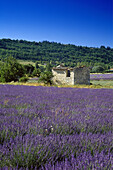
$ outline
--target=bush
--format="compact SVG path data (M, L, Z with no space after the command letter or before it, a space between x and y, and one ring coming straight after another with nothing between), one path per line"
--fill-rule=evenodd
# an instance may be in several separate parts
M37 69L35 68L32 73L32 76L36 76L39 77L41 72L39 68Z
M30 79L27 77L21 77L19 80L19 82L26 82Z
M16 81L21 77L24 75L25 71L22 65L17 62L17 60L12 57L7 57L9 58L6 58L1 66L0 71L0 81L3 82L7 82Z
M39 67L38 63L39 64L38 60L37 62L36 60L35 67L37 70Z
M25 73L29 75L30 76L33 72L35 68L33 65L29 64L25 65L24 64L25 72Z
M46 67L46 71L49 72L53 71L52 70L50 63L47 63Z
M93 67L91 72L96 73L101 73L105 71L105 68L101 66L95 66Z
M39 82L44 82L42 83L47 84L51 85L52 83L52 79L53 75L52 72L48 71L44 71L46 72L42 72L39 79Z

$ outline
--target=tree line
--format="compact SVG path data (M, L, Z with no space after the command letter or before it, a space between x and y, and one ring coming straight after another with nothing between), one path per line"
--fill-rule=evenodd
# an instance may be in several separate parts
M107 66L108 67L113 67L113 48L102 46L99 48L90 47L86 47L78 46L70 44L65 45L60 43L44 41L42 42L32 42L24 40L18 40L4 39L0 39L0 59L6 58L7 56L11 56L15 58L16 59L28 60L37 61L41 64L43 64L49 62L54 66L61 63L64 63L65 66L75 67L77 64L87 65L93 67L91 66L96 66L99 64L103 64Z
M52 78L53 76L52 72L52 68L50 64L51 63L47 63L46 67L42 69L42 68L39 67L38 62L35 63L35 66L31 65L32 64L23 65L19 63L18 62L17 60L12 57L7 57L3 59L0 62L0 82L4 83L7 82L12 82L10 81L17 82L15 81L21 82L25 82L29 80L29 78L35 77L39 77L38 82L43 82L45 84L50 84L51 86L52 82Z

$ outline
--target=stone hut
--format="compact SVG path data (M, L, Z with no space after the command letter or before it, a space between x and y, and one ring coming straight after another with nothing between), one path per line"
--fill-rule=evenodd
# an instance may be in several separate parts
M54 76L53 78L53 82L56 84L60 84L59 85L63 84L68 85L83 84L89 85L90 83L90 69L87 67L86 66L73 68L64 67L63 65L60 65L56 67L53 67L52 72Z

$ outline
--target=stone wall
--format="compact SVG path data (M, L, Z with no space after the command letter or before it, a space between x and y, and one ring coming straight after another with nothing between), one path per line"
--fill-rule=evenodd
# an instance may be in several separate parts
M54 74L53 81L55 84L63 84L70 85L74 85L74 71L70 71L70 77L66 77L66 70L52 70L53 76Z
M75 68L70 70L70 77L67 77L66 72L68 70L63 69L65 70L61 69L62 70L58 69L53 69L52 72L54 76L53 78L53 82L56 84L62 85L63 84L69 85L80 84L84 84L89 85L90 83L90 72L89 68L85 67L78 67L80 68Z
M90 69L86 67L78 67L80 68L75 68L74 75L74 80L75 84L84 84L89 85L90 83Z

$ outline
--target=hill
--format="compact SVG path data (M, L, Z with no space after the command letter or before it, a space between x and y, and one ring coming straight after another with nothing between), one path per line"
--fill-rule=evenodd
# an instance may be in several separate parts
M95 63L102 63L107 64L113 66L113 49L109 47L105 48L106 47L102 46L99 48L85 47L68 44L67 45L59 43L53 42L44 41L42 42L32 42L24 40L18 40L4 39L0 39L0 58L3 58L7 56L12 56L17 59L28 60L37 61L38 59L39 63L44 63L50 61L54 64L52 65L59 63L65 63L65 65L73 66L77 64L76 63L80 62Z

